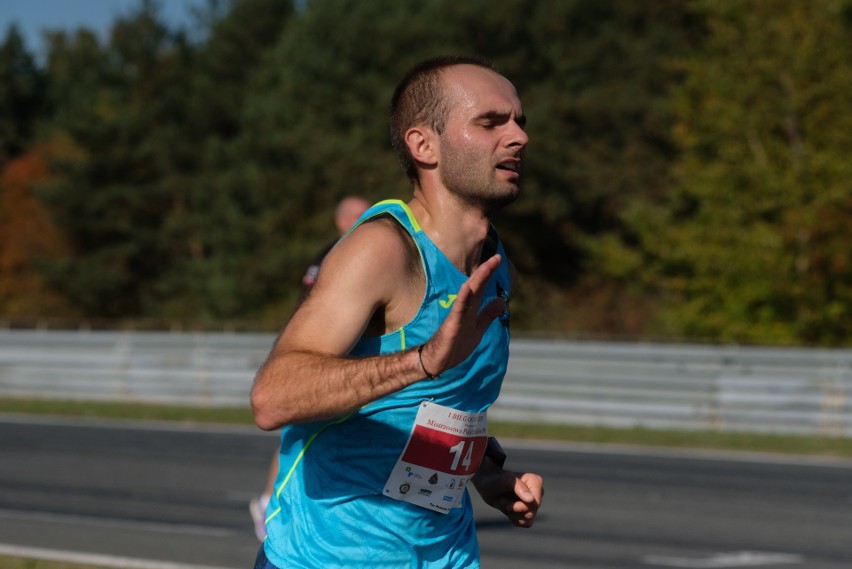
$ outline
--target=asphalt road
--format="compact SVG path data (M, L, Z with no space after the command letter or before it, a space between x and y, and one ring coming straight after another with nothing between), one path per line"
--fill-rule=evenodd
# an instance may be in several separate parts
M515 529L489 508L477 502L479 535L485 569L531 568L624 569L659 567L741 567L833 569L852 568L852 461L668 452L558 444L507 444L509 468L535 470L545 476L547 493L538 524L530 530ZM32 547L67 552L99 554L135 560L135 567L167 568L185 565L234 569L251 567L258 546L247 511L248 500L261 488L276 437L247 428L198 427L16 417L0 415L0 551L14 547Z

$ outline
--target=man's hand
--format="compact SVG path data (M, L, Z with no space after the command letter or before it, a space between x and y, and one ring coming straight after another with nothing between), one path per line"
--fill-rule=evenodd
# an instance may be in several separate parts
M504 513L515 526L525 528L532 527L534 522L544 494L543 480L541 476L531 473L518 473L493 467L487 457L473 479L476 489L487 504Z
M501 255L494 255L478 267L458 291L458 295L451 311L439 329L424 346L422 353L423 366L436 376L464 361L478 345L491 322L505 309L505 300L497 297L480 311L480 304L488 281L500 265Z

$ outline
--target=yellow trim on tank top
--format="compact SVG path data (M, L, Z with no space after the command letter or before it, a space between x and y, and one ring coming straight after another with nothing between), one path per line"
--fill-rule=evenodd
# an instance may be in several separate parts
M319 434L327 428L334 425L342 423L349 419L355 413L351 413L323 426L310 437L299 453L281 484L274 493L277 500L280 496L280 494L289 481L291 477L300 463L308 449ZM281 512L281 505L266 518L265 523L267 523Z
M395 199L387 199L389 200L384 200L377 203L376 206L380 205L389 204L395 204L401 207L405 211L410 222L416 232L421 232L422 229L413 213L407 204L401 200Z

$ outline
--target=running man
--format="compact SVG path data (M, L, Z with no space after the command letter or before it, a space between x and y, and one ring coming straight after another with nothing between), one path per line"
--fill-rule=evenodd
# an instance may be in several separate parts
M503 512L515 526L532 527L544 493L541 476L502 469L503 455L487 436L487 409L497 398L507 366L509 337L508 303L514 291L515 275L489 219L519 195L527 138L522 107L513 85L480 59L440 58L423 62L407 74L396 88L391 105L391 139L414 189L410 202L390 200L374 205L326 257L313 289L285 328L255 380L251 400L257 426L267 430L282 428L280 470L267 512L267 536L257 557L256 568L325 567L479 567L479 552L469 491L471 484L488 504Z

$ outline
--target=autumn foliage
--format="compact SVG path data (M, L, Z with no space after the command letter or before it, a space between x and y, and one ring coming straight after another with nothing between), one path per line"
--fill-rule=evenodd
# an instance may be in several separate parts
M66 257L70 254L56 226L40 201L33 196L31 187L45 181L49 175L48 166L49 145L37 145L5 165L0 180L0 314L7 317L29 317L35 314L58 317L65 317L76 314L70 303L47 282L38 265L44 261Z

